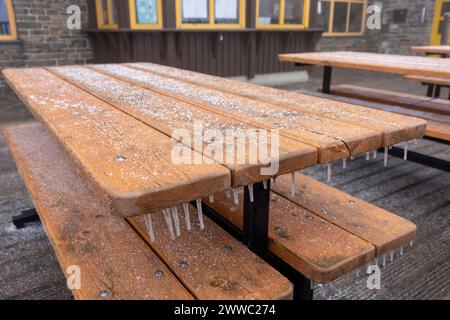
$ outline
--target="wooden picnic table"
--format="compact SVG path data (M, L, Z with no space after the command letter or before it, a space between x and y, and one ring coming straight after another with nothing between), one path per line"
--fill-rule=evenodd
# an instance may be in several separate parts
M438 46L413 46L411 47L411 51L415 53L425 53L426 55L430 55L439 54L441 57L446 58L449 53L450 55L450 46L446 45L440 45Z
M322 163L331 165L333 161L387 147L392 144L416 139L424 136L426 124L423 120L297 93L289 93L279 90L152 64L142 63L15 69L3 70L4 78L29 109L59 143L81 176L96 194L105 208L102 212L127 218L139 231L148 226L149 214L163 211L164 215L179 205L196 203L200 228L211 225L210 219L202 220L201 212L211 210L214 194L221 195L244 186L244 192L239 203L242 213L243 242L254 252L264 255L267 249L269 230L270 178L289 173L294 180L296 171ZM201 121L205 129L212 128L224 133L231 129L279 130L279 154L270 154L256 163L237 164L211 157L205 152L212 143L224 144L224 141L211 141L204 137L200 145L182 140L173 134L178 128L195 136L195 121ZM338 263L342 268L331 275L325 268L318 278L330 280L360 262L373 257L372 245L364 240L358 240L334 228L333 235L343 234L341 241L345 263ZM174 146L180 146L194 156L206 156L210 161L197 163L174 163L172 157ZM392 245L411 240L416 231L409 223L406 228L388 235ZM279 171L263 175L260 170L276 161L279 163ZM373 237L369 237L380 253L386 252ZM211 231L206 237L227 237L217 231ZM164 257L175 266L179 262L175 256ZM245 159L256 149L246 148ZM17 158L22 158L27 152L15 152ZM163 225L161 214L154 218ZM359 259L346 261L346 255ZM356 203L354 199L345 199L352 205ZM37 143L31 143L27 148L31 150ZM399 223L404 228L404 221L393 219ZM271 147L270 136L265 146ZM352 223L343 221L342 228ZM299 266L309 271L308 264ZM379 219L383 220L386 213L382 212ZM202 236L197 235L194 242L198 242ZM336 249L326 247L328 253ZM320 262L321 256L312 256ZM385 229L382 238L387 238ZM174 247L166 252L175 252ZM350 241L356 247L349 247ZM50 198L53 190L47 193ZM284 284L281 289L287 292ZM153 248L159 252L158 245Z
M293 54L279 54L280 61L292 62L298 65L320 65L324 66L323 93L330 93L332 69L334 67L381 72L387 73L407 75L430 76L450 79L450 60L442 59L434 59L430 57L422 57L386 54L372 53L343 51L341 52L316 52Z

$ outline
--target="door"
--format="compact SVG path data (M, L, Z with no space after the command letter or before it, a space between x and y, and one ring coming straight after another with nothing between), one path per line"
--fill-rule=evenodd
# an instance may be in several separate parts
M445 13L450 14L450 0L437 0L436 2L434 19L433 22L431 38L431 45L440 45L442 40L442 36L446 27L444 17ZM450 41L450 34L448 38ZM450 42L446 44L450 44Z

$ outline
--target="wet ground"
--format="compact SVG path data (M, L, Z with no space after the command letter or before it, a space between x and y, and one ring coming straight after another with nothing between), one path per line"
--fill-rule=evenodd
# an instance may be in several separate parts
M333 179L330 185L413 221L418 226L418 235L413 247L406 247L402 256L398 250L392 263L388 257L386 266L381 269L381 290L367 288L367 276L363 269L357 270L333 282L315 290L315 299L450 299L450 174L395 158L390 158L388 168L383 167L382 156L366 161L364 156L348 163L348 168L344 171L338 162L333 165ZM16 230L11 222L11 217L33 206L5 143L3 135L0 136L0 299L71 299L72 295L65 285L65 280L51 246L40 223L31 223L23 230ZM420 84L404 81L400 76L390 76L376 73L335 70L333 83L353 83L372 87L419 94L424 94L425 90ZM12 93L8 92L0 95L0 127L12 123L31 121L32 117ZM450 146L446 146L430 141L422 140L416 145L411 145L409 149L450 160ZM283 86L287 90L305 89L314 90L321 85L321 70L316 68L312 71L310 82ZM315 177L321 181L325 180L326 169L322 166L304 170L304 173Z

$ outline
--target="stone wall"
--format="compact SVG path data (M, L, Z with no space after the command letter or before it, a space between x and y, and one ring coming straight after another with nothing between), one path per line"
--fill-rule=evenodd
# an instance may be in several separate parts
M367 4L382 3L383 8L382 13L382 23L381 30L366 30L363 36L354 36L350 37L342 36L338 36L322 37L316 50L321 51L348 50L386 53L409 54L411 45L425 45L429 44L434 13L435 0L387 0L383 1L369 0ZM402 23L398 23L394 21L394 10L407 8L408 12L406 21ZM425 8L425 14L423 22L422 17L423 8Z
M67 16L66 11L68 6L73 5L79 5L81 9L82 25L82 29L86 27L88 19L87 8L87 0L13 0L14 11L15 15L18 37L17 41L11 42L0 42L0 69L11 67L62 65L84 63L90 62L92 58L92 50L86 34L78 30L69 30L66 26L66 22ZM5 82L0 77L0 90L4 90L6 86Z

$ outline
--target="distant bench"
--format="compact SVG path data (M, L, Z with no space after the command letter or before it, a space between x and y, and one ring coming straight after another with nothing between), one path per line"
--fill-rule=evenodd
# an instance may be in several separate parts
M450 100L428 98L421 96L390 91L370 88L354 85L347 85L344 84L331 86L331 94L333 95L372 102L376 104L363 104L369 107L416 117L421 118L427 121L427 127L426 136L450 141ZM332 96L327 97L332 98Z

